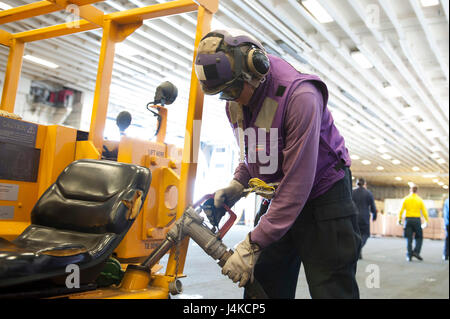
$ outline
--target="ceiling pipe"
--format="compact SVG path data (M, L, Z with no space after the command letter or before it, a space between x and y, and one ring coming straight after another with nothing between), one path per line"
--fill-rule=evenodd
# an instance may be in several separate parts
M449 1L447 0L441 0L440 2L444 12L445 18L446 16L447 23L449 23Z
M371 61L376 67L384 72L383 75L386 79L386 77L390 78L381 62L375 60L374 56L362 47L360 46L359 48ZM331 8L327 6L328 11L339 25L344 25L344 29L350 30L345 27L345 22L337 15L336 11ZM355 63L348 53L338 49L336 51L342 55L346 60L349 60L348 63L355 66ZM364 75L364 78L371 78L370 73L371 72L363 71L357 68L357 71ZM352 32L348 36L355 42L357 42L359 38ZM303 15L310 16L300 5L296 6ZM403 108L399 104L399 102L394 99L387 100L397 106L397 108ZM382 93L383 95L381 83L379 83L377 87L381 95ZM426 140L430 138L425 135L421 135L421 140ZM373 85L377 83L378 81L372 78L370 82ZM313 20L314 26L319 25L315 20ZM378 102L378 106L387 105L387 103L382 104ZM392 109L389 110L385 110L389 113L388 114L392 112ZM331 57L325 60L329 62ZM327 37L326 32L323 36ZM441 131L441 135L443 134Z
M320 46L316 40L308 36L304 33L298 32L298 34L293 33L284 26L272 19L271 23L276 24L278 29L284 34L289 35L289 38L283 38L284 42L288 44L294 48L298 46L302 51L311 52L313 48L315 50L320 50ZM245 9L247 14L249 14L254 19L258 21L262 18L267 21L267 17L271 16L271 13L266 10L262 7L253 1L245 0L243 1L239 1L239 6ZM311 44L306 43L303 38L308 38L308 42ZM231 0L236 4L237 0ZM291 42L295 40L295 44Z
M403 52L406 57L418 76L421 78L424 83L426 88L433 99L439 106L441 110L448 120L449 116L449 111L448 102L445 106L441 99L435 97L435 92L436 90L434 85L430 81L430 80L425 71L412 53L406 40L406 36L404 31L391 5L391 2L387 0L378 0L380 5L388 17L390 21L394 27L398 36L400 45Z
M331 77L329 82L327 81L330 93L330 99L328 100L335 102L335 97L338 96L342 99L346 101L346 105L343 109L347 109L352 110L352 114L357 116L359 121L367 123L371 123L368 125L376 132L384 132L383 137L391 137L394 142L399 137L392 135L392 132L388 130L382 125L377 121L370 118L368 113L362 110L361 106L357 105L346 97L339 91L339 87L333 83L338 83L339 80L335 78L333 79L332 73L327 73ZM418 153L414 150L404 150L403 145L399 142L403 142L399 140L398 141L401 147L396 146L395 151L400 152L403 156L409 152L411 158L416 158ZM318 62L312 62L312 64L320 69L326 68ZM312 74L312 71L308 65L304 65L304 69ZM351 138L354 138L353 134ZM340 84L342 85L342 81Z
M423 91L422 89L396 52L392 47L389 41L384 38L382 34L371 25L368 21L365 11L360 4L350 0L350 3L352 7L374 36L378 40L378 45L382 48L384 53L388 56L392 63L398 70L406 82L412 87L415 92L421 99L423 103L415 103L415 100L408 94L400 87L398 89L403 92L401 93L407 100L410 105L416 105L422 113L422 116L432 123L435 122L427 115L431 111L435 120L441 125L440 134L443 135L448 134L448 124L443 120L443 116L435 108L431 107L425 108L424 105L434 105L434 104ZM383 70L383 74L390 77L388 80L391 84L395 86L394 79L389 74L388 70ZM365 46L359 46L360 51L365 51L364 54L369 54L370 50L365 49ZM336 19L341 19L337 14ZM381 63L377 61L377 65L381 65ZM321 2L324 0L318 0Z
M332 67L327 70L321 72L327 74L333 74L334 69L342 74L341 79L334 79L335 83L339 83L339 86L345 86L345 81L344 79L352 81L354 83L358 83L349 72L339 67L335 62ZM347 60L351 60L348 63L354 66L354 62L347 51L343 52L342 48L338 48L337 52ZM387 103L378 101L370 92L371 90L366 89L361 91L367 95L380 106L387 105ZM329 63L333 60L333 57L325 55L325 50L316 53ZM386 109L386 114L382 117L388 121L392 118L392 108L388 108L390 109ZM276 4L278 8L278 13L285 13L286 9L290 13L295 12L291 9L281 8L279 4ZM317 67L317 61L315 64L313 61L312 55L308 55L310 61L313 66ZM289 22L290 18L283 14L282 18L285 23ZM371 105L373 103L369 100L365 99L362 102L367 105ZM346 90L350 92L354 91L354 89L347 87ZM309 13L303 11L302 14L309 17ZM410 143L415 143L411 145L417 144L417 141L410 140ZM302 29L297 24L295 30ZM372 80L370 83L373 85L376 82ZM397 123L391 123L391 126L395 126ZM318 24L314 21L311 21L316 25ZM327 33L323 35L327 38ZM368 72L364 72L364 75L368 74ZM370 76L366 76L364 78L370 78ZM357 98L361 100L361 96ZM416 156L421 156L418 154L416 154ZM269 1L263 1L267 3ZM417 153L415 149L415 153ZM269 4L272 5L273 3Z
M436 44L436 42L433 33L428 26L428 25L418 1L416 0L408 0L421 25L424 32L426 36L426 39L430 47L432 52L439 64L448 84L449 82L449 65L445 62L439 49Z

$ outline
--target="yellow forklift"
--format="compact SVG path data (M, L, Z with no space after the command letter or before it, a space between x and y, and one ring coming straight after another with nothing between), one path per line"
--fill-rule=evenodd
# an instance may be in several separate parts
M217 244L222 256L222 263L231 252L225 249L220 240L224 233L214 233L199 222L197 232L192 227L180 228L181 223L187 223L197 216L185 217L185 208L196 214L207 198L193 206L193 187L197 166L195 145L199 145L199 134L194 134L194 121L202 119L203 96L192 68L184 149L164 143L167 120L167 108L156 103L152 107L160 122L156 142L122 136L119 142L107 141L103 138L114 57L115 44L122 41L142 25L143 20L197 11L194 57L201 37L209 31L212 15L218 10L218 0L179 0L107 14L92 6L97 0L49 0L36 2L0 12L0 25L62 10L69 4L78 5L80 18L75 29L66 23L12 34L0 29L0 44L10 48L0 107L0 297L73 298L167 298L180 291L179 278L184 276L183 272L189 239L201 232L218 240ZM24 121L14 114L14 109L24 50L26 43L101 28L103 31L90 129L89 133L58 125L44 125ZM158 261L167 253L169 254L165 269ZM104 160L104 150L115 155ZM234 220L230 219L227 223L228 230Z

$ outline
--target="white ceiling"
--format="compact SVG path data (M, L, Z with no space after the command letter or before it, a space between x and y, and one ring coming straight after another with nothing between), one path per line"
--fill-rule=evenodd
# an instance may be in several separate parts
M371 182L404 185L409 181L422 185L437 186L436 181L448 185L449 179L449 27L448 0L441 0L438 5L425 7L417 0L317 0L332 18L332 22L320 23L308 11L300 0L222 0L215 18L213 27L225 26L242 29L254 34L265 46L269 52L283 57L303 72L317 74L327 83L330 92L329 107L352 155L360 157L353 160L352 170L355 176L363 175ZM147 21L117 49L111 91L109 114L112 118L124 108L132 113L134 123L142 127L153 129L154 119L145 109L146 103L152 100L155 88L161 81L170 80L178 87L179 96L174 105L169 106L169 122L168 133L173 141L184 134L196 17L195 12ZM53 80L75 88L93 90L94 86L101 38L101 29L79 34L30 43L26 46L26 52L59 64L59 68L53 70L24 60L23 73L32 78ZM216 97L206 97L201 139L211 143L228 143L232 138L231 131L226 121L223 105ZM66 22L69 14L62 11L0 26L4 30L12 33ZM160 0L134 0L126 1L110 0L94 5L106 13L165 2ZM360 67L350 53L358 49L374 66L368 69ZM0 64L4 70L7 59L8 49L0 46ZM398 89L400 97L391 97L384 88L388 84ZM14 7L35 1L0 0ZM400 164L393 164L391 160L398 160Z

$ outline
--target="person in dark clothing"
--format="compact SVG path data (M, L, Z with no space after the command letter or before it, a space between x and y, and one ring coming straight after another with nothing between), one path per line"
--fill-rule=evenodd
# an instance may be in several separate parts
M361 244L363 248L367 241L370 236L370 213L372 213L372 220L375 221L377 217L377 211L373 195L368 189L364 178L359 178L357 181L357 188L354 189L352 193L352 198L359 212L358 218L358 222L360 230L362 243ZM362 254L360 251L359 259L362 259Z

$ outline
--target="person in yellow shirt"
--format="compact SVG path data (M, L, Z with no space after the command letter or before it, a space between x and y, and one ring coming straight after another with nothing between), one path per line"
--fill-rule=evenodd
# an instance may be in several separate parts
M404 228L404 236L407 241L407 255L406 257L407 261L411 261L413 256L414 257L422 261L423 259L420 255L423 239L422 229L426 227L429 220L427 210L422 199L417 195L418 187L414 185L410 188L410 195L404 198L401 210L400 211L397 224L402 225L403 212L406 210ZM414 249L412 248L413 234L414 234L415 245ZM425 218L425 223L421 224L421 216Z

